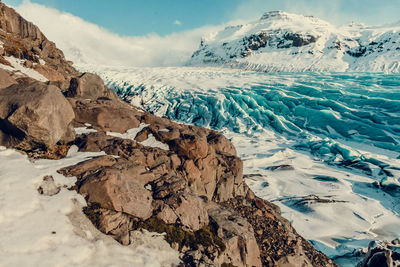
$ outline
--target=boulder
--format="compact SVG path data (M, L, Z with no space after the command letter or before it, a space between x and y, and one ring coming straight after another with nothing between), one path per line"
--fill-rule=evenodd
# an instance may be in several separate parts
M75 116L75 121L82 124L84 123L88 123L98 130L105 131L123 133L130 129L139 127L140 123L136 116L140 116L140 114L127 104L121 101L102 99L95 100L81 99L68 99L74 108Z
M95 100L101 98L117 99L116 94L110 90L105 86L103 81L98 75L90 73L85 73L78 77L72 78L70 82L70 86L66 94L69 97L74 97Z
M57 87L48 85L38 82L34 82L26 85L14 85L0 90L0 129L2 133L0 137L0 144L6 146L21 145L22 141L26 151L41 145L47 148L52 148L59 142L67 142L73 140L74 136L74 132L71 123L74 117L74 113L71 106Z
M87 197L89 203L97 203L103 208L126 213L144 220L150 217L152 214L153 209L152 204L153 199L151 193L142 186L136 179L142 173L146 171L143 167L134 169L136 171L131 171L129 175L124 171L122 171L117 168L107 168L86 178L87 181L79 188L79 193Z

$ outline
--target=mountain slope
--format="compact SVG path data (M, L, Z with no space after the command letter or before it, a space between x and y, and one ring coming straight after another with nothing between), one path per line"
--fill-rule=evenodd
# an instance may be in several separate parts
M194 52L187 65L221 65L263 71L328 71L391 72L398 73L400 69L400 25L396 24L374 27L357 24L337 27L323 20L310 16L297 15L280 11L266 12L259 20L247 24L228 27L221 31L205 38L201 41L200 48Z
M65 58L63 52L57 48L53 42L49 41L36 25L26 20L13 9L8 7L0 1L0 69L4 69L12 73L17 76L28 76L37 80L44 81L59 82L57 83L68 82L70 78L80 73L72 67L72 62L68 62Z

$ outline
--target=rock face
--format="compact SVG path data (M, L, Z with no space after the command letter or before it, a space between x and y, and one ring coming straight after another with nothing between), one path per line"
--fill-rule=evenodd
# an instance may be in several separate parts
M62 51L56 48L55 44L47 39L37 26L27 21L22 17L13 9L8 7L0 1L0 40L2 44L0 51L0 61L4 62L1 64L7 64L7 60L4 59L4 56L11 56L23 60L25 67L32 68L44 76L50 81L54 81L62 83L69 82L70 78L79 74L65 59Z
M57 87L48 85L38 82L34 82L27 85L13 85L7 88L0 90L0 128L2 137L0 140L0 144L8 146L15 145L28 150L41 145L46 148L52 148L59 142L67 142L74 139L74 133L71 123L74 117L74 113L71 106Z

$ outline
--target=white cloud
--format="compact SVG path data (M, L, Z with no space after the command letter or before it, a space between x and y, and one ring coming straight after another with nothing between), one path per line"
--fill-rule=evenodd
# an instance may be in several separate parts
M182 22L178 20L176 20L172 23L179 26L182 25Z
M236 11L232 13L232 19L240 18L245 19L250 19L254 20L259 18L265 11L281 10L293 13L308 15L312 15L328 21L337 25L342 25L353 21L376 25L393 22L398 20L398 15L400 11L400 0L332 0L328 1L314 0L283 0L279 1L257 0L245 0L237 6Z
M55 9L32 3L26 1L19 6L15 7L20 14L37 25L48 38L56 43L57 47L63 50L67 59L79 64L94 64L120 66L133 66L137 67L150 66L174 66L184 64L198 47L202 36L211 32L218 31L222 26L207 26L184 32L161 36L154 34L143 36L121 36L113 33L105 29L71 14L61 12Z

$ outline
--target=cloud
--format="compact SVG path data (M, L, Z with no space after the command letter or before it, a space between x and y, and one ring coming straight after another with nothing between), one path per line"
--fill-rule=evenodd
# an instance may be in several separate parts
M114 66L140 67L149 66L175 66L184 64L198 47L202 36L209 33L220 30L222 26L207 26L188 31L161 36L154 34L143 36L121 36L113 33L95 24L91 23L71 14L58 11L58 10L26 1L20 5L15 7L20 14L37 25L48 38L56 43L57 47L63 51L67 59L71 60L77 64L94 64Z
M379 25L396 21L400 12L400 0L332 0L328 1L314 0L283 0L279 1L259 0L244 0L237 6L236 11L232 13L232 19L242 18L243 19L251 19L255 20L259 18L263 12L277 10L282 10L288 12L307 15L312 15L326 20L337 25L342 25L353 21L358 22L362 22L368 24Z
M182 22L178 20L176 20L172 23L179 26L182 25Z

